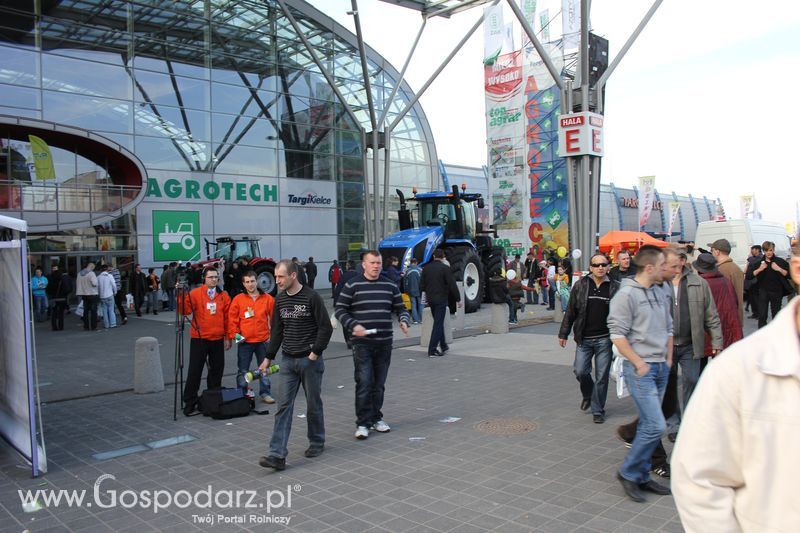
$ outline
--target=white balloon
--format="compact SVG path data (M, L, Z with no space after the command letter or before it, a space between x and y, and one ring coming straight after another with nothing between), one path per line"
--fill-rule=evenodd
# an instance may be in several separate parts
M506 271L506 278L510 281L514 280L516 277L516 273L513 269Z
M578 259L582 256L582 253L580 249L576 249L572 251L572 257L577 260Z

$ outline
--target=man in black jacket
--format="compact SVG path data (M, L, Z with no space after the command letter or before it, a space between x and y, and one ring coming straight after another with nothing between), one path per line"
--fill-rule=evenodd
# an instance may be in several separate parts
M309 257L308 261L305 265L305 269L307 280L307 284L310 288L314 289L314 282L317 275L317 267L313 257Z
M134 300L135 309L137 316L141 317L141 307L148 292L148 282L147 277L141 269L141 265L135 264L134 271L131 277L131 290Z
M618 265L611 268L608 272L608 276L613 280L620 282L623 278L627 277L634 278L637 272L637 266L631 262L631 254L626 250L620 250L617 254Z
M442 249L436 249L433 253L433 260L423 267L420 290L424 292L433 317L433 326L428 349L428 357L444 356L450 348L445 341L444 325L445 313L447 312L449 299L456 301L459 307L462 305L458 288L450 267L443 263L446 255ZM436 349L441 345L441 350Z
M789 265L787 261L775 255L775 243L766 240L762 245L763 256L760 262L754 264L753 270L747 272L750 279L755 278L758 286L758 329L764 327L767 323L770 309L774 318L781 309L783 298L793 292L788 280L789 270Z
M321 296L312 289L298 282L296 263L282 260L275 267L275 278L280 292L276 298L271 323L270 339L265 359L259 367L263 372L269 367L280 349L282 353L280 361L280 373L276 374L276 397L278 408L274 421L274 427L269 447L269 455L260 458L259 463L262 467L284 471L292 422L294 403L301 384L305 393L309 446L304 453L306 458L318 457L324 451L325 433L321 387L324 370L323 351L327 348L333 330L329 316Z
M608 276L609 259L602 252L592 256L590 263L590 274L580 279L571 290L568 307L563 317L558 337L561 347L565 347L571 329L577 346L574 364L574 373L579 382L582 395L581 410L587 411L591 406L594 422L600 424L605 421L605 412L604 408L607 396L609 374L611 363L612 347L607 321L610 301L619 287L619 283ZM593 357L595 361L595 376L593 381L591 374Z

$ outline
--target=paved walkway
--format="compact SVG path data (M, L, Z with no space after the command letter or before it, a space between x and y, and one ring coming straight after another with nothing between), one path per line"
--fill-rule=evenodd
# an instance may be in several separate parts
M131 320L127 326L109 332L85 333L72 319L64 332L39 331L37 341L49 473L38 479L29 479L29 471L12 450L0 449L0 531L248 531L510 531L594 532L681 531L672 497L651 497L645 505L626 500L614 475L626 451L614 435L615 426L634 417L633 402L609 397L607 423L594 425L590 415L579 410L580 394L570 366L574 349L557 347L554 322L520 328L507 335L464 336L455 340L447 357L429 359L412 338L395 350L388 381L384 414L393 431L355 441L353 365L338 332L325 356L324 394L327 437L325 454L315 459L305 459L305 399L297 398L287 471L273 472L257 466L272 430L272 414L218 422L202 416L172 420L173 389L151 395L133 395L131 389L133 339L152 334L160 340L166 378L173 366L174 326L167 315L155 317ZM18 494L18 490L86 490L86 499L81 506L65 504L25 513ZM513 428L531 430L508 437L480 430L509 418L516 419ZM156 512L145 500L155 492L173 504ZM134 453L101 461L92 455L132 447ZM233 385L233 351L227 356L225 385ZM192 441L163 447L154 442L189 435ZM466 335L478 331L482 319L477 315ZM238 502L228 500L237 491L245 491ZM546 317L539 307L529 320ZM206 509L207 493L214 503Z

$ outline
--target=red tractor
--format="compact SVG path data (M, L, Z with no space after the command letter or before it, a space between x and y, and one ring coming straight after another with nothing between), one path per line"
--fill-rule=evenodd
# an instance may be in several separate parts
M206 241L206 255L208 259L199 263L203 266L214 266L222 273L233 262L245 258L248 262L248 269L256 272L258 285L264 292L274 296L277 292L277 286L275 282L274 271L277 262L272 258L261 257L259 245L259 240L246 237L237 238L227 237L218 237L215 242Z

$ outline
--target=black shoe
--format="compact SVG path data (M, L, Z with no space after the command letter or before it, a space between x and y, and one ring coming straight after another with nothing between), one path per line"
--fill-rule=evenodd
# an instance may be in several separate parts
M316 446L311 446L305 450L304 455L305 457L310 458L317 457L323 453L324 449L324 445L320 445Z
M676 440L677 436L677 432L671 432L673 433L669 433L667 437L670 442L674 443Z
M155 315L158 315L158 312L157 311L153 311L154 316Z
M142 316L141 312L137 312L136 316L138 317L142 317Z
M587 411L591 406L591 400L589 399L583 399L580 405L580 409L583 411Z
M280 471L285 470L286 465L284 460L286 459L269 456L266 457L262 456L259 460L259 465L265 468L271 468Z
M439 357L444 356L444 353L441 352L437 350L431 353L428 353L428 357Z
M184 416L188 417L193 415L194 414L200 412L198 411L197 402L195 401L188 404L184 407L183 412Z
M447 354L448 353L450 349L449 346L445 346L440 352L443 356Z
M602 424L606 421L604 415L600 414L596 414L594 415L593 416L593 422L596 424Z
M621 474L617 473L617 477L621 484L626 495L632 500L639 503L642 503L646 501L646 499L639 485L622 477Z
M629 439L624 436L622 430L622 426L618 426L616 430L616 435L623 443L625 447L630 449L632 445L632 439Z
M758 319L758 316L754 314L749 316L748 317L748 318L753 319Z
M651 469L651 472L663 478L670 478L671 474L670 465L668 464L664 464Z
M668 487L661 485L656 482L652 480L639 484L638 487L643 491L651 492L660 495L670 495L671 491Z

